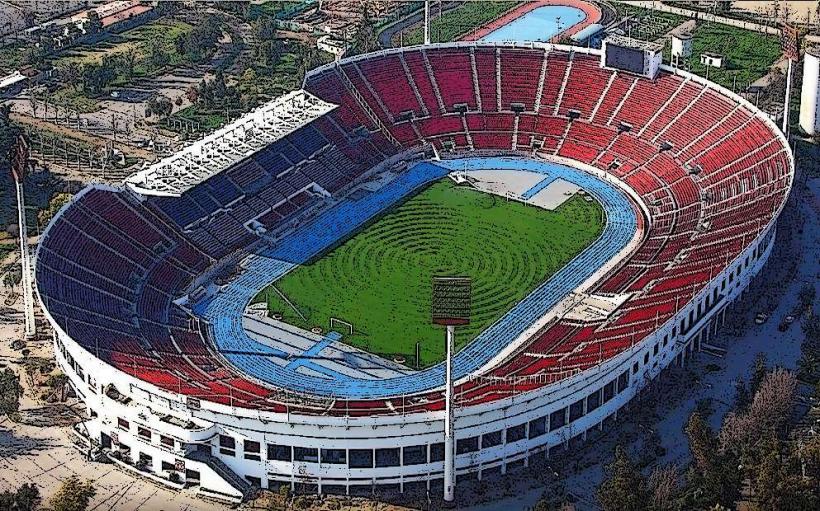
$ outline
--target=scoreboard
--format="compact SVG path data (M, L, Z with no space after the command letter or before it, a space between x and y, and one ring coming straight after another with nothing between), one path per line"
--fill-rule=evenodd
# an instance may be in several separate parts
M627 37L615 35L607 37L603 42L601 66L642 76L653 80L657 75L662 61L662 45L655 43L639 41Z

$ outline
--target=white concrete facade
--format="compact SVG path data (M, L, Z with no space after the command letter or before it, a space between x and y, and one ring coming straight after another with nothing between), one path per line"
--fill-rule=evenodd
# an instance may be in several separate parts
M799 120L800 126L803 131L809 135L813 136L820 132L820 48L815 48L806 51L804 61Z
M203 448L241 477L265 488L286 484L308 491L365 491L374 486L402 490L410 483L435 484L443 477L443 462L434 455L443 440L444 412L432 412L402 416L339 417L280 414L234 408L203 401L198 408L187 406L185 396L169 393L130 376L97 359L56 328L55 347L58 362L94 418L87 423L88 432L97 443L106 435L120 443L111 447L114 452L128 446L126 457L133 463L148 454L152 473L168 476L168 467L184 461L185 469L197 471L199 486L210 493L236 499L242 493L207 464L190 458L192 452ZM471 451L456 455L456 476L506 471L528 464L531 456L548 456L550 449L563 449L572 438L585 437L587 430L599 428L665 368L691 356L728 305L741 294L768 258L775 234L772 226L679 312L652 335L621 354L597 366L543 388L485 404L456 409L457 451ZM353 455L371 451L372 468L350 467ZM268 445L286 447L292 461L268 459ZM403 459L420 450L424 451L425 463L411 464ZM129 402L109 398L104 391L112 384ZM233 448L219 447L226 437L233 440ZM339 452L344 451L345 463L337 463ZM180 481L186 481L186 472L178 471ZM380 454L387 466L377 466ZM327 463L328 454L338 457Z

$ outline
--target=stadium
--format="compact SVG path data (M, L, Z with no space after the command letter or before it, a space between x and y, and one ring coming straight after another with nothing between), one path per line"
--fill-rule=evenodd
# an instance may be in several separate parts
M786 140L770 118L739 96L693 74L659 64L659 49L614 38L600 50L536 43L451 43L392 49L343 59L308 73L302 89L274 101L131 177L122 187L89 185L57 214L40 240L35 263L36 290L44 312L54 329L56 358L92 417L78 431L122 465L136 467L168 486L198 485L201 494L239 501L254 487L326 493L441 491L445 476L445 374L443 330L429 324L430 278L437 274L466 274L473 278L473 323L457 330L458 349L452 359L455 481L508 473L571 449L619 417L627 403L667 367L683 364L720 325L727 306L741 294L769 257L778 216L792 186L793 158Z

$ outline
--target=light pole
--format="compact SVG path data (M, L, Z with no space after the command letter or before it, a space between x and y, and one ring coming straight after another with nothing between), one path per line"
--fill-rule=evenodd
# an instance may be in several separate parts
M443 498L446 504L454 501L456 480L455 467L455 436L454 432L455 414L453 399L453 379L452 362L454 347L455 326L466 325L470 323L471 293L471 279L467 277L433 277L432 310L432 323L445 326L446 359L445 364L445 405L444 428L444 487Z

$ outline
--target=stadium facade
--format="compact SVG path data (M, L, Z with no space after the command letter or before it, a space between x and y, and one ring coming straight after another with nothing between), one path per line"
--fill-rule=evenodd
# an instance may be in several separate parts
M793 159L787 142L772 121L744 99L695 75L662 66L654 80L602 67L599 51L554 45L457 43L391 50L345 59L310 72L301 90L243 118L175 156L146 169L122 187L89 186L58 213L42 237L36 260L37 292L45 314L55 331L55 356L92 416L77 431L124 463L172 486L197 485L205 495L240 500L252 486L274 489L285 483L303 491L353 493L423 490L442 484L444 407L440 367L378 381L293 371L270 346L247 337L241 317L250 297L288 269L310 258L435 176L418 174L419 162L464 157L503 157L566 164L626 201L630 230L608 218L613 237L621 233L623 242L604 255L585 252L596 266L560 300L532 299L520 315L508 315L487 357L457 362L456 473L461 480L509 472L569 448L618 418L619 411L670 364L683 364L719 327L729 306L760 271L771 252L776 222L793 182ZM391 178L370 201L346 197L386 175ZM578 313L595 299L613 299L618 306L588 316Z

